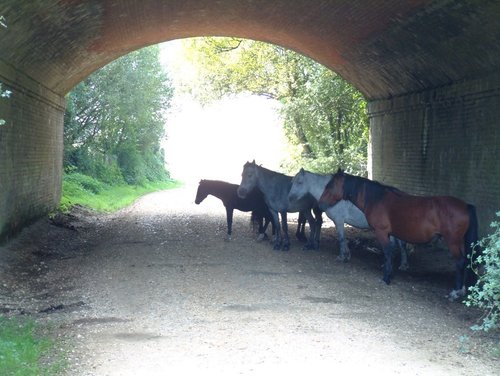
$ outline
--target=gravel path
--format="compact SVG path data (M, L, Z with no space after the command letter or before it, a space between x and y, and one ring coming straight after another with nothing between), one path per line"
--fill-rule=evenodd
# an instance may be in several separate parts
M468 330L480 313L443 299L452 284L451 262L444 252L416 252L410 260L411 272L398 274L390 287L381 282L380 257L365 250L367 245L375 245L370 232L349 231L353 260L344 264L334 261L338 249L333 226L324 226L321 251L302 251L299 242L293 242L290 252L274 252L270 244L256 242L246 213L235 214L233 240L225 243L225 212L219 200L210 197L198 206L194 204L195 189L187 188L149 194L130 207L115 214L98 216L82 211L70 217L55 218L56 226L48 221L41 221L27 229L16 239L0 249L1 281L0 306L4 312L31 314L39 320L51 323L61 340L74 349L69 353L70 375L172 375L199 372L210 375L257 375L278 371L285 374L360 372L372 375L500 375L499 361L490 352L499 339Z

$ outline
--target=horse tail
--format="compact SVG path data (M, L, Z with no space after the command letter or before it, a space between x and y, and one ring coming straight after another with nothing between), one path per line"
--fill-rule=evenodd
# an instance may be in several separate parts
M468 259L466 268L465 272L465 276L464 283L466 288L467 288L475 284L477 280L477 276L471 267L475 265L478 254L478 252L474 250L474 247L478 241L478 222L475 205L467 204L468 215L469 219L469 224L466 232L464 236L465 250L465 255Z

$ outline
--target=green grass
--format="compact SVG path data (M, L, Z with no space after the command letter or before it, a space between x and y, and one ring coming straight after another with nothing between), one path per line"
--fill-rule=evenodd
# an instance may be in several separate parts
M47 328L43 328L32 320L28 319L8 318L0 315L0 374L7 376L38 376L40 375L51 376L60 374L64 369L63 354L57 354L55 350L55 342L49 338L47 334L42 332Z
M166 181L158 182L137 186L125 185L111 186L84 175L76 173L64 175L63 184L63 193L60 206L61 211L66 212L70 210L73 205L81 205L100 212L112 212L127 206L134 202L138 198L148 193L161 190L180 187L181 183L174 181Z

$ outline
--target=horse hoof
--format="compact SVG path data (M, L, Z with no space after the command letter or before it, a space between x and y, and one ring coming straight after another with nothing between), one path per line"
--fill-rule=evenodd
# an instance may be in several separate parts
M256 240L258 242L260 242L268 239L268 238L267 234L263 233L265 234L259 234Z
M280 245L274 245L273 250L275 250L279 251L281 249Z
M347 258L343 256L337 256L336 259L336 261L341 262L347 262L349 261L348 258Z
M465 289L463 288L459 290L453 290L445 297L450 301L455 301L465 296Z
M231 241L231 236L226 236L224 239L224 241L229 242Z
M289 247L290 248L288 245L284 245L286 246L283 246L282 250L285 251L289 251Z
M387 285L390 285L391 281L390 278L386 277L384 277L383 280Z
M307 242L307 237L299 235L296 236L296 237L298 241L303 242Z

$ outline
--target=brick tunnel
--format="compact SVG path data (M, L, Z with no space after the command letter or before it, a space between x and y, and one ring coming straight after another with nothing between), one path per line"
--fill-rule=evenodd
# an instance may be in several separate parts
M36 0L32 1L4 0L0 5L0 15L6 27L0 26L0 82L12 92L11 98L0 101L0 117L7 121L0 129L0 237L5 238L33 219L45 214L58 205L61 190L64 95L92 72L124 54L145 46L175 39L198 36L236 36L278 44L308 56L332 69L359 89L369 102L370 134L369 164L371 177L415 194L456 196L476 205L483 235L500 207L500 42L500 2L489 0L476 1L444 0L389 0L381 2L354 1L264 0L96 0L83 2L71 0Z

